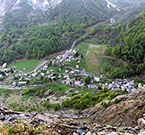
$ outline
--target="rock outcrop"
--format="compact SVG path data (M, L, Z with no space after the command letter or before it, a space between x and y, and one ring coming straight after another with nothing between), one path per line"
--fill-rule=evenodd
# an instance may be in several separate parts
M27 0L28 4L31 6L32 6L33 9L40 8L38 9L44 10L48 7L54 8L54 7L62 2L62 0ZM14 10L21 9L19 6L19 5L22 0L0 0L0 21L1 19L4 15L5 15L8 10Z
M64 116L60 116L52 114L40 113L35 113L37 112L32 113L20 112L16 112L8 110L7 108L1 107L0 110L0 133L3 134L10 134L8 133L15 134L13 133L22 134L34 134L39 133L46 134L65 135L144 135L145 131L145 119L144 121L145 116L143 114L143 118L138 119L138 126L137 124L135 128L126 126L121 127L115 126L111 126L106 124L98 125L96 122L92 121L90 122L86 121L86 122L79 119L68 118ZM116 112L113 112L108 118L112 118L112 115L115 117ZM126 100L125 99L122 95L122 97L118 99L122 99L124 101ZM138 99L142 100L141 96L138 96L143 92L139 92L141 93L137 96L141 97ZM122 122L119 118L118 120L120 122L115 122L117 123ZM131 117L130 116L130 121L132 121ZM88 110L84 111L87 112L87 111Z
M84 110L83 113L89 115L89 118L94 121L99 122L103 124L106 123L115 126L130 126L135 127L137 124L137 120L142 117L145 112L145 89L143 88L144 89L140 89L135 92L131 94L120 96L119 96L112 100L110 106L109 106L106 108L105 109L102 105L102 103L97 104L96 106L90 109ZM142 123L143 123L143 120L139 122Z

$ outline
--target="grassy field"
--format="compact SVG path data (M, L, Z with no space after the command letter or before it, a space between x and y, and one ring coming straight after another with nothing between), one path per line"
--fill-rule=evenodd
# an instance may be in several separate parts
M89 70L86 63L86 54L89 48L89 43L83 43L79 45L79 47L78 45L76 49L81 55L82 53L83 57L80 62L79 66L83 68L88 72L89 72Z
M104 55L104 51L106 47L105 45L97 45L91 44L90 43L89 48L86 55L86 62L88 69L97 75L101 73L102 72L102 68L100 67L102 67L102 63Z
M39 60L28 60L20 62L14 63L13 63L8 67L10 68L14 68L18 70L24 70L22 69L26 68L26 71L30 71L34 69L36 67L42 62L45 60L43 59Z
M81 61L79 65L83 68L88 72L91 72L97 75L101 73L102 71L101 66L102 68L102 63L104 55L104 51L106 47L106 45L97 45L90 43L83 43L79 45L78 45L76 49L77 50L83 55L83 59Z
M78 65L86 71L87 72L94 73L96 75L104 74L106 75L110 75L110 71L111 73L116 67L118 68L122 68L123 64L125 63L120 60L117 60L116 58L105 56L104 53L107 46L108 45L100 44L96 44L91 41L89 42L85 42L78 45L75 49L77 51L84 56L83 57L81 60L79 64L76 63L76 61L67 62L67 64L74 68L75 68L76 65Z
M78 65L83 68L87 70L86 62L86 58L85 57L89 47L89 43L85 43L87 42L83 43L82 43L78 45L75 49L77 51L81 54L83 55L83 57L80 62L80 64L77 64L76 61L66 62L66 64L74 68L76 68L76 65Z
M86 43L82 43L78 45L75 49L76 50L81 54L83 55L83 57L78 65L82 68L85 69L86 72L88 72L96 74L96 75L101 73L102 69L101 71L102 62L104 55L104 51L106 47L105 45L97 45L87 42L89 43L84 42ZM76 68L74 67L78 64L74 61L66 63L69 65L71 65L69 66Z

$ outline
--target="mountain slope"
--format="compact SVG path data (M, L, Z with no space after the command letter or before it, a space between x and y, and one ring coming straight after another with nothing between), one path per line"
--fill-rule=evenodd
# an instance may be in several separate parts
M0 25L0 60L1 58L0 64L5 62L9 63L15 60L25 57L28 59L32 58L36 58L40 59L52 53L60 51L69 47L73 40L77 39L85 33L84 29L87 27L100 22L104 22L117 15L119 16L124 12L124 9L117 5L114 1L110 2L109 0L72 0L48 0L50 1L42 0L1 0L0 3L3 6L0 9L0 13L2 23ZM109 1L109 7L107 6Z
M119 25L112 30L112 39L116 39L115 40L111 40L112 44L115 47L109 48L107 49L106 54L114 56L128 62L128 64L124 66L123 70L121 69L115 69L113 73L112 72L112 77L118 77L123 78L131 76L139 75L144 73L145 65L145 11L143 11L134 19L130 20L130 22L126 24Z
M115 126L120 126L124 127L126 126L131 127L129 126L135 127L137 124L137 120L143 116L145 108L145 104L144 99L145 89L143 88L133 93L132 94L119 96L112 100L110 102L111 103L110 106L106 107L103 106L103 104L105 102L106 104L107 106L107 102L109 104L109 101L105 101L103 103L101 103L98 104L94 107L93 108L84 110L83 112L84 116L85 114L89 115L89 118L94 121L100 122L102 124L109 124Z
M5 15L5 13L9 10L17 10L21 9L20 3L22 2L26 2L34 9L38 8L42 10L45 10L49 7L54 8L54 7L62 2L62 0L1 0L0 3L0 8L1 6L0 11L0 15L1 17Z
M22 1L12 1L11 6L13 7L8 11L7 11L3 17L1 26L0 47L0 55L1 63L6 62L10 63L10 62L24 57L31 58L41 58L52 53L62 50L70 46L71 41L77 38L84 33L84 28L98 22L103 21L110 18L114 14L119 11L115 9L108 10L105 0L100 1L98 0L75 0L71 1L71 0L56 1L56 6L54 7L49 6L47 10L41 10L41 8L35 8L31 5L29 1L24 0ZM2 1L5 2L7 1Z

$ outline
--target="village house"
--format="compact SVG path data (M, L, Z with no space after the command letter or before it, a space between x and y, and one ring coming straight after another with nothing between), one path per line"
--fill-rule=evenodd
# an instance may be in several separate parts
M65 82L66 85L71 85L71 80L69 79L68 78Z
M35 72L32 74L32 77L36 77L38 74L39 73Z
M51 74L47 75L48 79L50 79L53 75L54 74Z
M44 73L39 74L42 75L40 76L44 78L45 76L45 74Z
M76 69L79 69L79 65L76 65Z
M48 66L46 65L44 66L43 66L42 70L45 71L47 70Z
M49 69L46 73L48 76L50 73Z
M1 73L0 76L0 80L4 79L3 75Z
M136 90L135 86L134 81L130 81L129 79L125 79L121 80L122 79L117 79L110 84L104 84L103 83L102 88L104 87L107 87L108 89L116 91L117 90L123 90L121 91L126 92L130 93L136 91Z
M96 77L94 79L95 82L99 82L100 80L100 78Z
M7 63L4 63L2 66L2 68L7 68Z
M19 83L16 85L20 86L23 86L27 84L27 82L25 81L21 82L17 82Z
M89 88L94 89L98 89L98 86L94 84L90 84L86 86Z
M11 84L14 86L17 86L17 81L15 81Z
M75 81L74 85L76 86L74 87L84 87L86 85L83 83L80 82L82 81Z
M60 74L59 73L58 78L61 78L63 76Z

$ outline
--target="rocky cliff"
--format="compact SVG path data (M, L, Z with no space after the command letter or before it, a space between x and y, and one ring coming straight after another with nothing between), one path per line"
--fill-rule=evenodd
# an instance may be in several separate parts
M112 126L104 124L103 125L99 125L93 121L91 122L85 122L84 120L74 119L64 117L52 114L36 113L15 112L11 111L6 108L0 107L0 133L3 135L7 135L18 134L16 135L25 134L31 134L40 135L40 134L47 135L78 135L144 135L145 133L145 121L144 119L145 117L138 120L138 126L134 128L130 127L122 127Z
M138 118L141 118L142 116L145 112L145 88L143 88L139 90L138 91L128 95L119 96L117 97L113 100L109 102L110 101L104 101L107 105L108 103L108 107L103 107L103 103L98 104L94 107L90 109L85 110L83 113L85 114L89 114L90 119L94 121L102 123L106 123L115 126L136 126Z
M33 9L39 8L40 9L44 10L48 7L54 8L54 7L62 2L62 0L27 0L27 3L33 7ZM3 17L8 10L14 10L19 9L19 5L22 1L23 3L23 0L0 0L0 18Z

